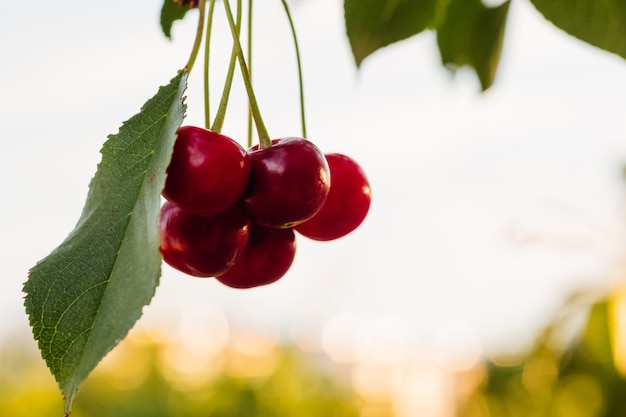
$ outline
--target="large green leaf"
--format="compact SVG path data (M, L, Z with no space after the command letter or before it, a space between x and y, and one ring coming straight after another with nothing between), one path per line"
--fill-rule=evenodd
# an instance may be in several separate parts
M91 183L85 206L77 224L62 244L30 270L29 279L24 286L26 311L41 353L64 394L66 415L70 411L72 402L79 385L107 353L124 337L141 315L142 308L150 302L159 280L161 259L158 248L157 218L160 206L160 195L165 179L165 171L172 152L176 131L182 122L185 109L183 94L186 87L187 73L182 71L166 86L161 87L156 95L146 102L139 113L123 124L118 134L109 136L102 149L102 159Z
M174 0L163 0L164 2L161 11L160 18L160 22L161 28L165 36L169 39L171 39L171 31L173 24L176 20L182 20L186 14L191 8L187 5L180 5Z
M365 58L377 50L390 44L410 37L426 29L435 17L440 0L344 0L344 7L346 30L356 64L359 66Z
M437 40L441 57L442 63L452 70L467 65L473 67L479 78L483 90L489 88L494 81L500 58L510 0L492 8L484 5L481 0L450 0L445 16L437 29Z
M535 7L549 20L555 25L566 32L588 43L626 58L626 0L531 0Z

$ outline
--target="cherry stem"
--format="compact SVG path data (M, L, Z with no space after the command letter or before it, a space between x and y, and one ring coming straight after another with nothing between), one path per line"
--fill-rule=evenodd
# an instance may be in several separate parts
M295 29L295 27L288 5L286 0L281 0L282 3L289 22L294 42L297 62L299 82L299 94L302 130L302 137L307 138L306 127L305 112L304 97L303 76L299 45Z
M209 129L210 123L210 106L209 83L209 65L210 49L211 33L214 8L215 4L215 0L210 0L207 22L204 57L204 85L203 89L204 101L205 125L206 128Z
M217 113L210 130L216 132L221 132L225 117L229 99L234 73L236 61L236 49L233 42L233 48L231 54L229 65L223 90ZM242 9L242 0L237 0L237 11L236 24L237 36L239 36L241 27Z
M248 25L247 32L247 51L248 69L251 80L252 78L252 27L253 5L253 0L248 0L248 12L247 21ZM250 107L248 107L248 119L247 123L248 127L247 138L247 146L249 149L252 145L252 113Z
M253 90L249 72L246 63L242 48L240 43L237 31L228 0L223 1L231 32L244 83L249 100L249 104L256 127L259 138L259 142L260 148L272 147L272 143L266 128L263 122L255 95Z
M205 4L206 0L200 0L198 5L199 15L199 19L197 29L196 36L189 59L186 65L187 73L190 73L192 69L199 51L202 42L204 27L204 14Z

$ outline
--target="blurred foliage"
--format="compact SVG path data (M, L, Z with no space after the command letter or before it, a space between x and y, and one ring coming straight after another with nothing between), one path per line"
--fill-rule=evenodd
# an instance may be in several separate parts
M124 342L106 358L81 388L72 413L72 417L204 417L261 416L265 417L297 415L304 417L358 417L358 400L351 390L345 388L319 365L315 363L315 357L288 346L276 347L261 355L246 355L231 347L212 357L202 357L180 345L163 343L144 335ZM55 383L34 349L25 349L22 343L12 344L0 349L0 416L23 417L63 416L62 402Z
M410 362L398 362L395 375L411 369L420 374L405 380L396 378L392 388L384 388L385 373L372 373L364 391L355 378L358 369L377 369L381 362L337 364L321 353L307 353L293 346L246 337L243 344L230 342L220 349L204 349L164 332L135 331L107 356L83 385L72 413L72 417L233 417L280 417L296 415L303 417L452 417L626 417L626 289L617 289L606 297L597 298L585 293L579 294L564 305L559 314L539 336L532 350L521 357L484 359L467 371L451 371L444 366L437 371L444 380L431 373L436 369L428 358L413 356ZM0 416L22 417L59 416L63 414L62 402L55 383L30 339L12 341L0 349ZM401 403L416 395L419 403L407 408ZM434 382L452 381L438 393ZM436 407L437 401L452 406Z
M623 290L617 290L608 297L595 302L584 311L586 317L580 331L566 343L561 340L564 328L581 312L579 308L564 308L565 312L539 337L535 347L528 355L509 365L502 365L495 361L488 361L484 364L487 370L483 384L468 397L462 400L458 414L462 417L523 417L544 416L567 417L615 417L626 416L626 383L624 364L626 357L623 341L626 330L624 316L626 301Z

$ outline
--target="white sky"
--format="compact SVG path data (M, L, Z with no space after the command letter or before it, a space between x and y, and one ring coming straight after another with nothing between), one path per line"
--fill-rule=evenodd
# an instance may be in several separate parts
M473 73L462 71L453 78L440 67L433 34L427 33L385 49L365 61L360 72L356 72L343 31L340 0L307 0L292 8L303 52L309 135L324 151L342 152L357 158L370 177L374 198L369 218L355 234L325 245L300 239L296 261L289 274L276 285L248 291L230 290L215 282L184 277L167 267L147 318L179 313L183 308L210 306L226 310L231 317L277 328L290 325L292 319L319 310L323 318L343 314L371 323L383 317L402 324L416 343L429 343L445 329L472 329L491 348L526 342L569 291L583 285L603 285L615 278L623 252L623 190L620 165L626 162L626 119L623 105L626 94L626 61L583 44L551 27L526 1L515 1L511 8L504 55L494 89L481 96ZM5 2L0 19L0 111L3 150L0 154L1 256L3 275L0 285L0 338L17 328L28 328L20 294L28 269L61 242L77 220L106 135L112 133L185 64L195 31L195 14L174 27L174 42L165 41L158 26L159 0L91 2L68 1L35 3L27 14L19 2ZM288 26L278 1L257 6L254 71L260 107L272 137L300 135L295 64ZM230 43L221 8L218 4L214 40L214 102L218 97ZM245 141L244 92L238 82L223 133ZM201 63L197 63L188 89L188 124L202 125Z

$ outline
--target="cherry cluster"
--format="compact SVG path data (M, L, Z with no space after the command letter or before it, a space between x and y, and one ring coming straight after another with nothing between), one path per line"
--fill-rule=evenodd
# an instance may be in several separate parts
M304 236L319 241L334 240L351 232L362 223L370 207L370 187L364 173L355 161L341 154L324 154L310 141L300 138L283 138L272 141L272 146L264 147L254 146L247 151L236 141L222 134L194 126L182 126L178 131L163 193L166 200L159 215L160 250L164 260L174 268L195 277L214 277L225 285L236 288L250 288L275 282L287 272L295 258L296 244L295 231Z

